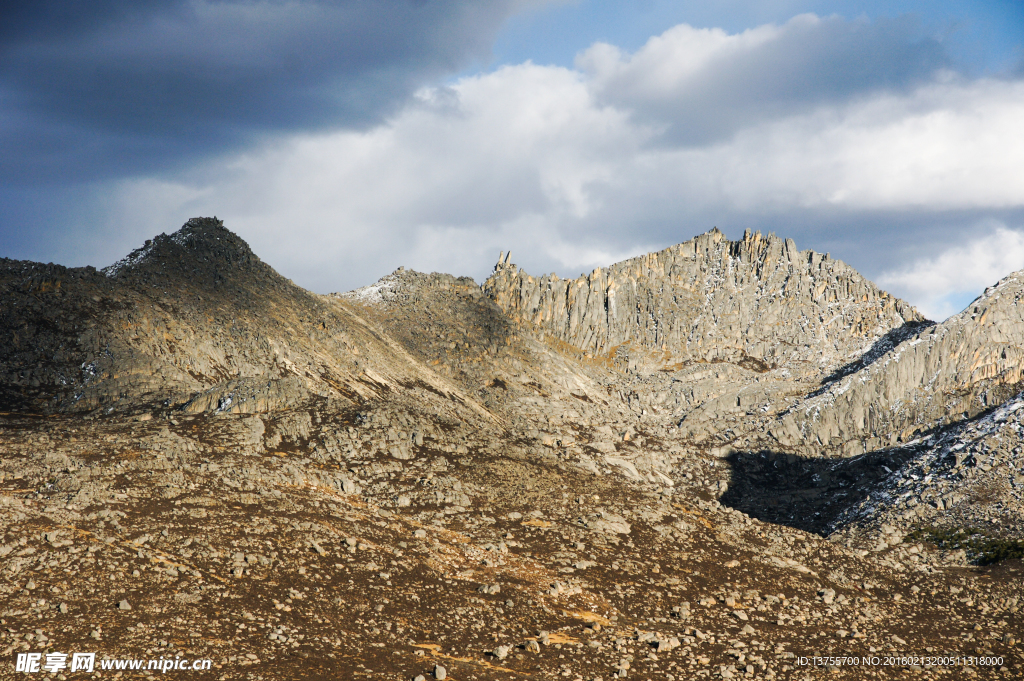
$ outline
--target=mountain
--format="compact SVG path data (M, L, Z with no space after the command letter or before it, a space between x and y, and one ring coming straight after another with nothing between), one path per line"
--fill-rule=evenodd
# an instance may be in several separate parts
M1024 385L1024 317L1019 302L1024 294L1024 275L1018 272L990 287L961 313L914 335L870 361L862 361L850 375L835 377L820 394L794 408L777 431L780 443L792 444L812 438L825 446L856 444L865 451L884 445L910 441L919 434L979 416L1020 393Z
M0 392L6 409L41 413L68 412L94 415L151 411L255 413L296 406L315 397L354 404L405 383L423 381L442 394L455 388L411 359L401 347L368 327L344 298L313 295L274 272L218 220L196 218L171 235L160 235L109 268L67 268L6 260L0 266L0 294L6 302L0 329L12 342L1 350Z
M103 270L4 260L0 266L0 527L0 646L5 654L97 651L97 659L208 660L218 679L456 678L806 678L808 655L852 655L863 665L824 663L835 678L903 677L906 655L969 655L1005 678L1019 677L1020 583L1024 542L1024 402L1020 382L1020 273L1001 281L956 317L936 325L841 262L758 232L731 242L719 231L570 280L528 275L503 254L487 282L400 269L358 290L320 296L276 274L216 218L195 218ZM960 673L937 662L914 671L924 679Z
M893 331L926 322L909 304L880 290L843 262L811 251L798 251L792 240L747 231L741 241L731 242L717 229L659 252L630 259L571 281L552 275L534 278L502 259L483 288L509 316L533 324L584 353L614 357L626 350L637 352L637 362L660 369L693 363L722 361L762 370L785 366L793 373L815 373L833 368L863 354L872 341Z

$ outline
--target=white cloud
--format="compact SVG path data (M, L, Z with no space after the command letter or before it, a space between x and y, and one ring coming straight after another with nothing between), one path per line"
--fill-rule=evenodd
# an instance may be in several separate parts
M667 130L664 139L688 147L726 140L744 128L808 111L808 107L848 103L863 95L882 91L905 92L926 81L949 62L936 41L920 37L912 21L847 21L837 16L822 18L804 13L781 25L767 24L732 35L718 28L696 28L683 23L649 39L635 54L625 54L615 46L599 43L578 55L576 66L587 75L590 87L599 101L632 111L637 120L660 123Z
M579 73L527 64L460 81L454 88L424 89L412 104L390 122L369 131L297 137L201 170L188 184L154 180L134 181L121 186L122 221L135 211L157 216L177 212L184 196L191 214L219 214L274 265L303 283L319 290L355 287L400 265L481 275L500 250L514 249L522 262L545 268L587 268L638 252L646 242L626 251L612 247L571 247L571 236L559 233L560 223L585 221L601 204L589 188L593 183L608 182L650 134L617 109L594 106Z
M605 43L597 43L577 56L576 67L591 76L591 87L602 93L614 91L617 98L633 100L671 99L700 85L697 81L716 63L749 52L779 38L780 28L774 25L766 25L731 35L719 28L696 28L683 23L651 39L633 55L625 54L618 47ZM820 20L811 14L793 18L790 25L818 24Z
M971 83L954 82L930 84L905 95L882 94L839 107L822 107L812 112L743 129L728 143L665 154L665 161L680 168L700 172L715 179L717 198L727 205L755 210L761 206L808 207L832 204L855 209L925 209L1000 208L1024 205L1024 138L1015 132L1024 118L1024 84L990 80Z
M895 294L913 301L925 316L940 321L960 311L984 289L1010 273L1024 268L1024 231L1010 229L1004 225L992 222L975 226L982 234L967 243L947 249L935 257L917 260L900 269L888 272L878 278L878 283Z
M792 60L811 34L816 55L825 36L856 34L833 21L802 16L781 27L765 26L735 36L681 25L652 40L634 56L600 44L582 55L579 70L523 64L422 91L387 123L363 132L336 132L277 140L247 154L213 162L180 180L136 180L120 186L118 221L161 231L196 214L218 214L275 267L305 286L322 291L359 287L399 265L483 277L499 251L513 249L513 260L532 272L571 275L744 218L767 216L778 222L819 211L866 217L854 241L868 242L877 226L868 218L879 211L918 216L953 210L971 212L1024 209L1024 140L1018 128L1024 117L1024 82L937 77L902 89L862 89L840 101L811 91L798 109L743 120L728 136L683 144L669 129L664 107L651 116L639 115L643 108L700 96L710 74L739 73L722 67L723 61L766 57L768 47ZM734 83L713 83L716 92L741 86L746 74ZM912 289L911 301L925 300L925 289Z

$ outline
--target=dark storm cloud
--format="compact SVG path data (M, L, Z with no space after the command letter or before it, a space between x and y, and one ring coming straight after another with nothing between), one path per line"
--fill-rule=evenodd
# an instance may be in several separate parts
M936 39L922 35L913 18L849 21L839 17L820 18L804 14L778 27L767 26L731 36L683 26L663 34L626 59L615 75L602 82L599 94L603 101L632 109L639 120L669 127L662 140L673 144L702 145L724 140L739 129L816 106L837 104L884 90L902 93L934 77L937 70L951 65L945 50ZM589 70L601 69L600 62L583 55L580 64Z
M377 123L425 79L456 69L469 58L485 55L496 27L524 0L426 2L422 0L251 1L239 0L195 0L172 2L87 2L65 1L2 3L0 17L0 145L5 151L0 162L0 181L8 183L64 182L152 172L236 147L266 133Z

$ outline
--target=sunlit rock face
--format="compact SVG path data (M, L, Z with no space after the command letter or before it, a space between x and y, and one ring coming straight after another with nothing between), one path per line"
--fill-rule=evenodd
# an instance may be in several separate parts
M766 369L785 365L802 374L833 369L864 352L879 337L892 330L925 320L911 305L877 288L845 263L811 251L798 251L792 240L748 231L740 241L730 241L716 229L673 247L594 270L591 274L568 280L552 275L533 277L502 258L483 289L513 318L528 322L585 353L613 356L622 345L644 350L644 362L660 366L703 361L747 362L752 368Z

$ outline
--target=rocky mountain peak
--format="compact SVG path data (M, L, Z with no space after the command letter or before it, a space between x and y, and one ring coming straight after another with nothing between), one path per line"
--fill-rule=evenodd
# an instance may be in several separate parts
M483 288L507 314L534 325L588 354L612 356L628 348L643 355L643 363L655 367L698 361L752 362L761 367L810 365L814 371L835 367L860 355L890 330L925 319L909 304L881 290L843 262L809 250L799 251L792 240L748 230L739 241L731 241L717 228L678 245L620 262L574 279L560 279L556 274L534 277L516 267L504 253Z
M198 276L226 276L233 272L246 271L266 275L272 271L253 252L245 241L225 227L223 221L213 217L196 217L189 220L178 230L170 235L160 234L122 259L102 270L108 277L121 277L174 272L188 273L190 280Z
M1024 297L1024 270L1011 274L989 288L960 313L942 323L920 329L858 369L855 375L828 382L826 390L816 392L772 427L781 445L790 446L809 441L850 454L912 440L939 427L973 419L1019 394L1024 387L1024 314L1019 303Z

